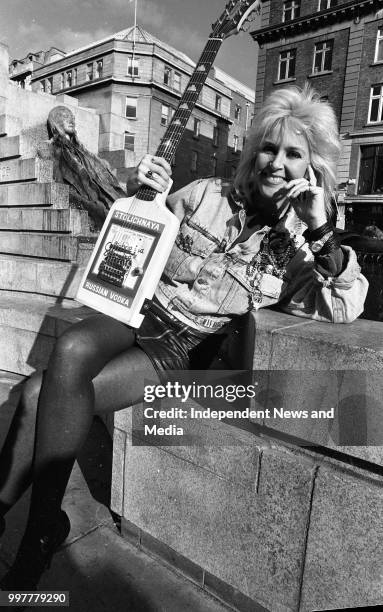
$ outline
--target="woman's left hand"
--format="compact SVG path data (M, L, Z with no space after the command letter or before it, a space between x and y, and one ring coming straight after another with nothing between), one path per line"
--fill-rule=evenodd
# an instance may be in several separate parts
M287 186L287 198L293 207L297 215L308 227L310 232L327 222L327 217L324 196L324 191L322 187L317 184L317 180L314 171L309 163L308 168L309 180L306 178L295 179L289 182Z

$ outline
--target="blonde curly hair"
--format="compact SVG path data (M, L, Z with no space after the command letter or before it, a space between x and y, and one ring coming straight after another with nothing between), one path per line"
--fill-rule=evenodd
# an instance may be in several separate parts
M256 116L242 153L234 182L235 189L250 203L254 196L253 186L254 182L254 164L256 156L264 141L273 131L299 133L305 136L308 145L310 156L310 163L318 179L318 183L322 186L324 190L326 209L330 216L332 209L331 201L336 184L336 166L341 149L337 118L331 105L327 102L321 101L319 96L307 83L303 89L296 87L281 88L272 92L266 99L260 111Z

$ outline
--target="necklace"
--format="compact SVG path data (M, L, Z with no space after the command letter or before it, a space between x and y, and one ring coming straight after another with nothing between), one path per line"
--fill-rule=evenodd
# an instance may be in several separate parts
M264 237L261 243L259 251L246 266L246 274L249 279L249 283L252 289L249 295L251 308L262 302L263 296L278 297L282 286L283 278L286 273L286 267L296 252L298 247L296 236L291 236L286 230L279 232L271 229Z

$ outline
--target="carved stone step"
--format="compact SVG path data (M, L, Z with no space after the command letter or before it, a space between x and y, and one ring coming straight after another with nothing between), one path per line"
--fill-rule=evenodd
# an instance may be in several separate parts
M25 181L49 182L53 181L53 163L50 161L41 160L36 158L29 158L27 159L21 159L0 161L0 184Z
M9 159L22 157L23 158L31 158L36 156L36 151L39 145L37 138L42 137L39 132L35 138L33 138L34 135L31 129L28 134L24 134L12 136L5 136L0 139L0 160L3 161Z
M76 237L69 235L62 235L43 233L36 233L0 231L0 253L36 257L40 258L84 263L89 259L96 238L90 237Z
M80 282L85 269L85 264L80 264L69 262L61 262L42 259L0 254L0 290L14 291L38 294L43 295L73 299L75 296Z
M12 136L20 133L22 126L22 122L20 118L6 114L0 114L0 136L5 136L10 135Z
M2 160L19 157L22 155L21 150L20 136L14 136L8 137L0 138L0 159Z
M59 210L49 209L40 210L24 208L24 209L12 208L14 209L0 209L0 230L34 231L47 232L57 232L62 233L67 232L76 235L84 235L89 233L88 230L89 225L87 212L74 209Z
M69 208L69 187L61 183L27 183L25 184L18 184L0 185L0 206L16 207L33 206L47 206L51 205L54 208Z

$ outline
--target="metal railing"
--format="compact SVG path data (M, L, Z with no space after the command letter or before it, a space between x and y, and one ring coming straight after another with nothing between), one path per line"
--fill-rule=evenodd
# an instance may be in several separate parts
M383 321L383 253L373 253L356 251L358 262L361 267L362 272L369 282L369 288L365 304L364 314L362 314L362 318L379 321Z

